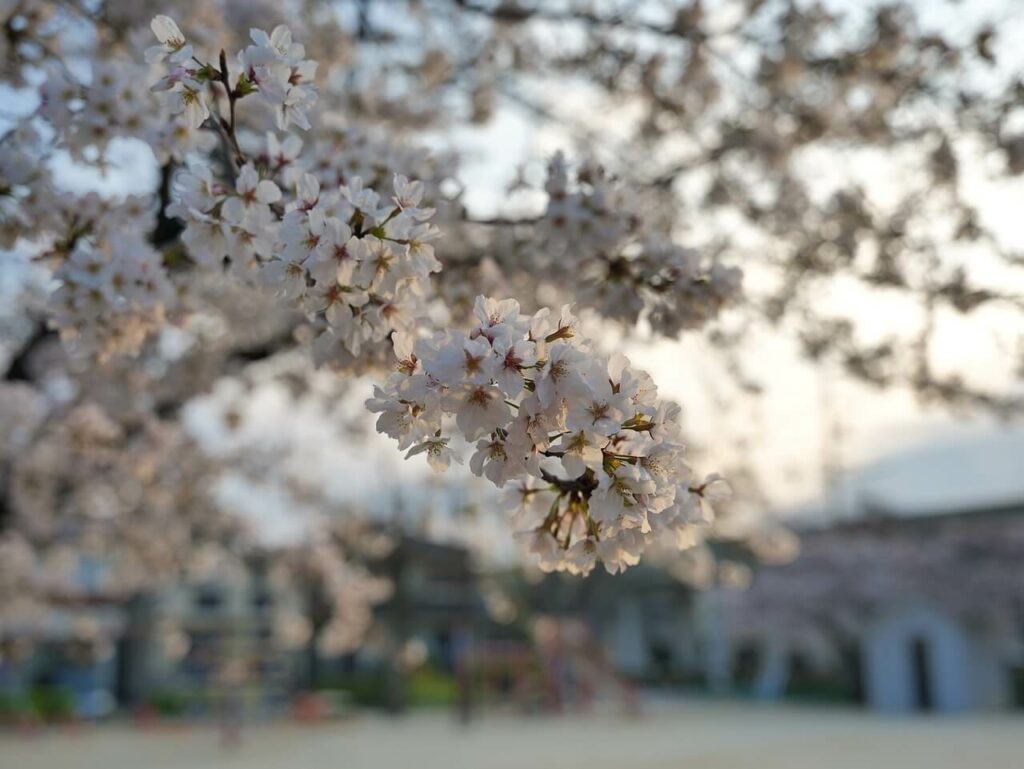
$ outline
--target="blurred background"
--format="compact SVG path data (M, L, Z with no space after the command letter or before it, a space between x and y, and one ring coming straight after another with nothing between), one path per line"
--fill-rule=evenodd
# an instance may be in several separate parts
M316 151L347 174L373 178L375 153L429 178L447 240L440 291L451 308L473 300L462 284L519 297L526 309L576 300L588 330L653 375L662 395L680 401L693 464L722 471L735 493L685 548L657 548L624 574L544 574L525 552L503 496L460 465L438 477L377 434L363 406L376 377L313 367L293 313L254 307L251 293L222 282L199 286L204 309L161 329L139 356L83 365L45 322L52 280L30 231L6 217L0 283L0 766L180 766L509 767L829 766L1018 767L1024 743L1024 242L1017 222L1024 199L1024 8L1012 0L863 2L742 0L322 0L288 3L10 0L0 4L5 29L1 130L35 119L55 49L69 71L94 78L97 45L141 63L151 15L169 12L189 35L237 50L249 27L288 23L320 64L321 116L337 118ZM554 222L544 184L549 158L560 150L572 159L582 190L591 174L614 176L635 219L744 272L744 298L698 331L657 304L658 284L623 281L611 268L568 287L523 256L549 243ZM60 148L44 161L59 186L77 199L160 195L184 160L160 156L137 137ZM438 171L407 149L410 140L447 160Z

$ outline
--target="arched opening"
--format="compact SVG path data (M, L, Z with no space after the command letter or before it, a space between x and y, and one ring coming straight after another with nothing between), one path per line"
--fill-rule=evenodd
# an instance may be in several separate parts
M1010 667L1009 672L1011 696L1011 702L1014 708L1019 709L1024 709L1024 664Z
M931 676L930 651L930 645L924 637L916 637L911 640L910 647L912 686L914 709L927 712L933 710L935 706L934 695Z
M757 645L752 643L746 643L738 647L732 659L732 680L738 691L747 692L752 690L762 663L762 654Z
M854 643L847 642L841 645L840 650L841 667L844 677L844 684L849 694L850 701L860 705L866 704L866 695L863 678L864 674L864 664L861 647Z

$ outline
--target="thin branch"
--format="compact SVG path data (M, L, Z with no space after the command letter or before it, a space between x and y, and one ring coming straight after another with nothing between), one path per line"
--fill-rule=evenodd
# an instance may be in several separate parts
M664 26L621 15L603 16L589 11L579 10L557 10L540 5L528 8L510 3L504 3L491 7L476 4L467 0L453 0L455 5L465 11L490 18L497 22L512 24L520 24L535 20L555 22L578 22L590 27L609 29L619 28L633 32L647 33L678 40L703 40L704 34L698 27L687 27L679 25Z

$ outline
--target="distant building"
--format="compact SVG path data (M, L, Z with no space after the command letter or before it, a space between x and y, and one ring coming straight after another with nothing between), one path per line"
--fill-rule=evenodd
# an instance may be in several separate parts
M303 612L302 597L294 593L270 590L263 575L257 571L250 571L230 580L207 580L174 584L149 599L141 617L137 616L131 628L141 641L139 668L133 672L136 696L121 699L126 702L151 700L169 691L199 701L210 687L224 683L226 659L243 665L245 679L239 683L249 704L258 708L269 708L285 703L295 684L299 666L296 653L282 648L273 638L275 612L287 609Z
M759 568L748 591L716 594L726 631L732 685L768 699L791 695L830 697L859 701L880 712L903 713L918 711L955 712L1024 706L1024 502L1015 504L926 515L898 516L870 507L859 519L801 532L801 555L789 565Z
M586 578L562 574L550 574L533 584L519 580L507 589L530 616L544 616L581 623L614 669L631 679L664 683L690 681L702 670L701 639L694 617L696 591L691 586L671 576L667 571L645 562L618 575L609 575L599 568Z

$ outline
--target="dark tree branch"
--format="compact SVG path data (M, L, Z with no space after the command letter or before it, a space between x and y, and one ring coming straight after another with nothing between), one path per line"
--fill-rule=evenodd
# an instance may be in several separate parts
M641 32L679 40L690 40L704 37L700 28L679 24L664 26L620 15L604 16L588 11L578 9L562 10L546 8L541 5L533 7L524 7L514 4L502 2L494 6L490 7L465 0L453 0L455 5L466 12L489 17L497 22L512 24L522 24L535 19L543 21L581 23L590 27L606 29L618 28L633 32Z
M57 340L57 334L43 321L39 321L35 326L32 334L12 360L4 376L4 381L12 382L17 381L31 383L35 381L31 368L31 360L36 353L52 341Z
M175 241L180 236L184 229L184 224L180 220L166 216L166 211L171 202L172 183L176 167L172 160L160 168L161 179L157 193L158 201L157 223L150 235L150 242L157 248L161 248Z

